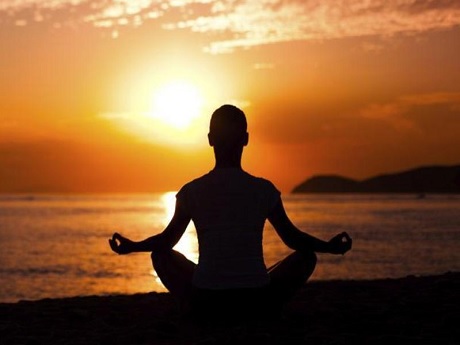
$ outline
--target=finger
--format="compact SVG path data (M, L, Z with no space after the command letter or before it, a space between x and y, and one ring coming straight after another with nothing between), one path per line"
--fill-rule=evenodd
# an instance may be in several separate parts
M351 241L351 237L345 232L344 232L340 234L340 242L344 244L345 244Z
M332 241L338 241L340 242L342 238L343 237L341 233L340 233L336 235L332 238Z
M117 248L117 244L114 240L110 239L109 240L109 244L112 249L113 249Z
M339 237L339 240L341 244L343 244L347 243L348 240L347 235L346 233L341 233Z
M109 244L111 248L115 253L119 253L119 249L117 244L114 240L110 240L109 238Z
M120 241L120 242L124 240L125 238L120 234L116 232L113 235L112 239L115 241L116 240Z
M344 251L343 255L344 254L350 250L351 250L352 246L352 240L350 237L348 241L344 243L345 247L344 246Z

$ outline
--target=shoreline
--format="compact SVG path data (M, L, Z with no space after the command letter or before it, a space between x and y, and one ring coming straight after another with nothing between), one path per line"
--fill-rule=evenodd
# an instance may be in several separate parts
M302 343L323 344L387 344L391 343L414 344L460 344L460 332L458 327L460 294L460 272L450 272L442 275L399 278L400 279L313 281L308 283L286 307L283 318L275 323L256 327L203 327L181 320L175 302L168 293L153 292L144 294L76 297L7 303L0 303L0 343L9 344L205 344L298 344Z

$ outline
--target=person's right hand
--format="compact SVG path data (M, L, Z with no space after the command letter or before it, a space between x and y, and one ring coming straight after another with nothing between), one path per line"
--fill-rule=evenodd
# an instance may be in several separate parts
M344 232L335 236L330 240L328 241L329 249L329 253L336 254L344 254L352 248L352 240L350 236L345 232Z
M128 254L132 252L133 250L133 246L134 242L124 237L118 233L114 233L111 239L108 240L111 248L114 252L121 255L124 254Z

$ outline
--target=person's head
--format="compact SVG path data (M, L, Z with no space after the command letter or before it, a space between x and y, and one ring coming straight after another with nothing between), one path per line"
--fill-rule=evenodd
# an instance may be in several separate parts
M226 104L220 107L213 112L210 122L210 128L208 136L209 144L217 150L223 150L225 151L237 149L247 145L249 136L247 132L247 124L246 117L243 111L235 106Z

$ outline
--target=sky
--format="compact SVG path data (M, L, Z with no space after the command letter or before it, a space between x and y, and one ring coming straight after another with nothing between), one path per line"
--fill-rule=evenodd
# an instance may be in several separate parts
M220 105L230 103L242 107L248 118L250 142L244 153L243 168L254 175L270 179L284 194L312 175L337 174L358 179L425 165L460 165L460 2L456 0L330 0L236 0L230 1L194 0L98 0L0 0L0 193L68 193L157 192L178 190L184 183L211 170L215 162L206 137L210 115Z

